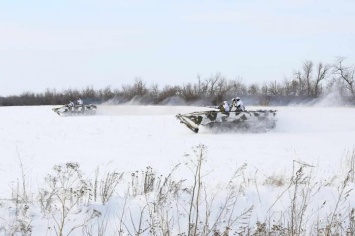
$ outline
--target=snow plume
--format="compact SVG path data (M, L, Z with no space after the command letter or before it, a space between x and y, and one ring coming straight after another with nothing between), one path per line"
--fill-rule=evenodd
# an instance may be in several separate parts
M186 105L184 100L181 97L177 96L171 96L173 97L169 97L165 99L161 102L158 104L163 105L168 105L172 106L181 105Z
M116 96L114 96L114 97L101 103L100 105L114 105L123 104L128 102L128 100L122 97Z
M182 98L178 96L172 96L168 97L161 101L157 103L152 97L147 95L148 96L135 96L131 99L129 100L125 98L116 96L113 98L101 103L100 105L153 105L174 106L207 106L212 104L211 99L206 99L208 98L196 100L189 102L187 102Z
M309 105L311 105L319 107L334 107L345 106L347 103L344 99L342 95L341 96L341 91L339 87L337 86L333 86L328 94L327 94L314 102L312 102L314 103Z

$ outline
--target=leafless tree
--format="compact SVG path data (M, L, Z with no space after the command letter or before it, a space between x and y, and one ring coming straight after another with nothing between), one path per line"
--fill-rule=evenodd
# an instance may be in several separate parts
M311 96L312 92L312 78L313 66L313 62L308 60L304 62L303 67L303 80L306 86L306 94L307 96Z
M106 86L108 87L103 88L105 89L99 90L100 97L104 99L105 101L110 99L114 97L114 93L112 91L110 86Z
M270 94L274 96L278 95L278 85L276 81L272 82L269 82L269 88L268 90Z
M159 92L160 94L159 89L159 88L158 84L155 83L151 85L149 89L149 94L152 98L157 99L159 98Z
M248 94L253 96L261 94L260 93L260 88L258 84L254 83L252 83L252 84L248 86Z
M305 82L302 77L302 75L300 71L294 71L294 80L296 80L298 85L298 90L297 94L298 96L302 96L306 95L306 86Z
M216 101L219 102L220 102L231 92L233 88L233 84L229 81L227 81L223 76L218 82L216 88L216 95L215 93Z
M196 89L198 93L199 96L207 95L208 85L209 84L205 81L202 81L201 75L198 74L197 77L198 83L197 81Z
M284 93L285 96L296 96L297 93L298 83L296 80L291 80L291 81L286 78L285 78L282 83L283 83Z
M148 90L144 81L139 77L138 77L134 79L136 80L135 81L133 87L133 88L136 94L137 95L141 96L146 94Z
M234 96L242 96L247 95L247 88L245 84L243 82L241 77L239 77L233 80L231 80L232 91L230 91L234 93Z
M187 83L189 84L184 84L182 87L181 92L181 96L185 98L187 101L197 99L199 95L198 94L194 87L191 83Z
M269 94L269 88L266 82L264 82L261 88L261 94L265 96L268 96Z
M179 93L181 96L181 91L182 91L180 87L178 86L172 86L166 85L162 90L159 95L159 97L158 101L160 102L170 97L177 96Z
M323 64L321 61L318 65L317 70L317 76L314 83L314 96L317 97L319 96L321 91L321 87L320 83L326 78L329 71L331 67L327 64L323 65Z
M83 89L81 93L82 93L82 97L92 98L92 99L97 97L97 93L92 86L90 88L89 86L87 87L84 89Z
M209 96L214 96L215 94L215 90L217 86L217 84L222 78L222 77L221 73L216 73L215 75L211 76L206 80L206 84L209 84Z
M339 59L338 57L336 64L334 65L334 69L333 73L343 80L344 81L346 85L346 89L351 93L351 95L355 96L354 78L355 68L347 67L344 66L343 63L345 59L344 57L340 57Z

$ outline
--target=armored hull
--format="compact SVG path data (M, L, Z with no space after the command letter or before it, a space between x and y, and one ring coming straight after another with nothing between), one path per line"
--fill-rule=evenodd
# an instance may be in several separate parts
M176 118L180 120L180 122L184 124L191 130L197 134L201 126L203 126L216 131L233 131L244 130L254 132L262 132L270 130L276 126L276 110L265 110L243 111L236 111L224 112L217 110L212 110L208 111L202 111L176 115Z

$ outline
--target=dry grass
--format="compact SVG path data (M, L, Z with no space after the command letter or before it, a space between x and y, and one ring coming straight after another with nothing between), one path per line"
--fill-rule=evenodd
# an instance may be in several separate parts
M218 191L212 192L210 184L204 180L208 174L203 168L207 160L207 147L201 144L193 149L193 154L184 156L189 160L183 165L178 163L167 176L159 175L151 166L142 171L124 174L109 172L100 176L98 168L92 181L85 179L77 163L68 163L55 166L45 180L39 193L31 193L31 186L24 186L23 183L28 183L23 174L24 165L20 164L22 179L15 185L11 200L1 204L1 209L16 209L15 214L0 218L0 234L23 233L20 235L31 235L36 217L30 212L38 208L44 216L48 216L48 226L52 231L48 234L67 235L82 230L82 235L148 235L163 236L170 235L203 236L252 235L256 236L277 235L355 235L355 208L352 195L354 176L354 151L349 153L343 164L347 169L346 175L337 186L335 182L332 186L321 181L316 181L313 177L314 167L299 161L293 161L293 172L288 176L281 174L259 177L256 172L252 180L244 175L248 167L245 163L240 166L223 186L219 186ZM273 187L280 194L270 202L265 201L259 192L257 182ZM253 194L259 197L258 206L267 204L268 211L255 221L255 216L260 209L246 200ZM175 179L174 174L182 168L187 168L186 175L183 179ZM333 193L333 202L322 202L324 192ZM115 189L126 189L124 196L118 196ZM253 188L251 183L255 183L257 194ZM34 196L33 201L29 201L29 196ZM108 214L109 210L114 211L114 215ZM102 203L92 201L97 198ZM115 201L116 205L109 204Z

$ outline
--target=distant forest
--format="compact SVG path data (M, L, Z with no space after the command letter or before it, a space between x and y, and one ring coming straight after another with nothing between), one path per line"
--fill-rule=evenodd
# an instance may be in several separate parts
M281 82L271 81L260 84L254 83L247 85L240 79L227 79L220 72L205 78L198 75L196 83L190 83L179 85L167 85L161 88L156 84L147 85L141 78L136 78L132 84L128 85L124 85L119 89L114 89L109 86L103 89L96 90L92 87L87 87L81 90L73 89L69 89L59 92L54 89L48 89L42 93L25 92L19 95L4 97L0 97L0 106L56 105L66 104L70 101L74 101L80 98L86 103L90 103L99 104L103 103L112 104L121 104L129 102L135 102L141 104L161 104L159 105L172 104L179 105L184 104L217 105L225 100L229 101L234 97L238 96L249 105L284 105L306 103L319 99L336 91L345 102L350 105L355 105L355 89L354 78L355 66L344 66L344 58L338 58L334 64L324 64L320 62L316 64L308 60L303 63L301 69L293 71L291 78L286 78Z

